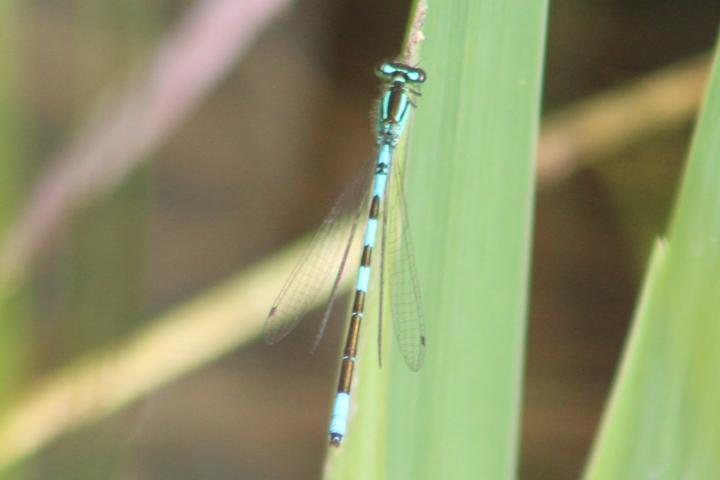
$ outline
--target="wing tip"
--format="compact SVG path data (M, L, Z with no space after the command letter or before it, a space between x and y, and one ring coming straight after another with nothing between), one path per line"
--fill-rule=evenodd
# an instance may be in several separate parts
M276 304L271 308L266 319L264 335L264 339L266 344L271 345L276 343L283 338L284 334L282 329L273 321L276 317L278 309Z

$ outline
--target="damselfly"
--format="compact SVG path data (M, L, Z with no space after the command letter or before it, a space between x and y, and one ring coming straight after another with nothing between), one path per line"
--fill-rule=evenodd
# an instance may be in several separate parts
M347 232L348 224L341 221L343 206L353 195L347 192L338 202L314 238L308 253L292 273L271 309L266 323L265 338L268 343L276 343L296 326L305 307L311 304L310 298L322 291L321 285L331 282L329 301L315 340L314 349L323 334L349 254L361 211L368 208L368 214L350 321L343 355L337 392L329 430L331 446L339 446L346 431L350 402L350 391L366 297L370 284L371 258L376 241L377 229L381 228L378 348L380 347L383 293L386 277L391 281L390 292L393 327L400 350L409 368L415 372L421 367L424 357L425 337L418 285L408 230L404 191L404 165L393 165L393 156L408 122L410 111L420 93L414 89L426 79L425 71L396 61L379 65L377 72L383 83L383 93L379 100L376 130L377 155L374 167L372 192L363 194L364 200L351 218L349 237L345 243L336 242L339 232ZM367 192L368 179L350 190ZM388 200L394 202L393 208L389 208ZM333 250L330 245L343 245Z

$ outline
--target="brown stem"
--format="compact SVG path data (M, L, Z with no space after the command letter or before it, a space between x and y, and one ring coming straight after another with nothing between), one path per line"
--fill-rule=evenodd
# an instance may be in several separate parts
M632 145L656 135L677 129L690 121L699 107L709 70L709 56L703 55L679 63L622 86L578 102L558 112L545 116L539 150L538 181L542 187L559 181L581 166L593 161L611 156Z

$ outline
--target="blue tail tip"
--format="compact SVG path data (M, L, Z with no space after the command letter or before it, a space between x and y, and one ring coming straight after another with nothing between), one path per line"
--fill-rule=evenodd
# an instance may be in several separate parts
M335 447L339 447L341 444L343 436L337 433L331 433L330 436L330 446Z

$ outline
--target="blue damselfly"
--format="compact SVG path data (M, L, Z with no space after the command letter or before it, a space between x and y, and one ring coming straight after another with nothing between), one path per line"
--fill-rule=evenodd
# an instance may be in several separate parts
M404 192L404 177L405 165L393 165L393 157L401 137L407 126L411 109L420 93L414 89L426 80L425 72L419 68L396 62L386 62L379 66L377 72L383 83L383 93L379 100L376 129L377 154L371 192L367 193L368 181L361 181L350 190L365 192L361 205L351 217L349 237L341 250L329 251L327 247L335 236L347 231L348 225L340 220L347 198L342 198L325 221L311 243L310 250L293 272L270 310L266 325L265 338L268 343L275 343L289 333L298 323L305 306L311 303L309 299L320 291L321 283L332 281L330 297L313 348L317 346L327 324L356 231L361 212L367 207L368 214L353 303L329 433L331 446L339 446L346 431L350 402L350 391L366 297L370 284L371 261L378 229L381 230L378 344L380 340L384 283L389 280L393 328L401 352L410 370L418 371L424 359L425 337L419 291L408 229ZM353 197L353 193L345 193L345 197ZM389 208L388 202L393 202L393 208Z

